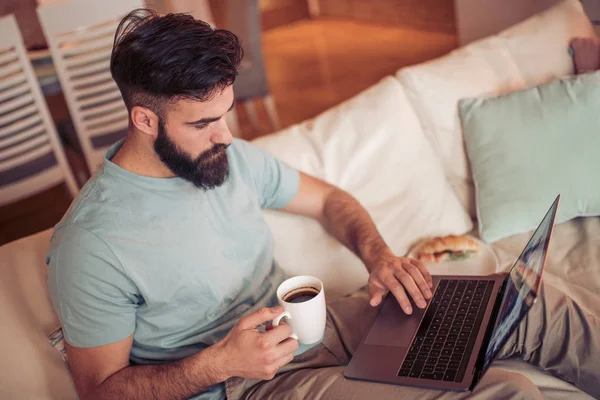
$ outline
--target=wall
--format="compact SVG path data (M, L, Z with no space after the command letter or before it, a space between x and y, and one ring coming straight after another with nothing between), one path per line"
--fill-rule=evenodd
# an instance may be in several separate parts
M376 23L392 24L398 26L407 26L430 31L434 31L454 34L456 30L453 4L451 0L379 0L375 1L359 0L312 0L313 8L317 9L320 16L331 17L349 18ZM493 0L499 2L502 0Z
M455 0L455 9L457 24L457 32L459 44L463 45L478 39L501 31L559 2L561 0ZM600 0L582 0L584 7L592 19L600 20Z

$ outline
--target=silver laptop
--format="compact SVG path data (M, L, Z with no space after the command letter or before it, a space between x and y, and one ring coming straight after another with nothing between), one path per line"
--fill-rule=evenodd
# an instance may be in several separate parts
M549 244L560 199L559 194L509 273L480 276L433 276L433 296L424 310L413 305L414 312L411 316L404 313L393 295L386 296L373 325L362 341L343 373L347 378L421 387L426 388L462 391L473 390L510 336L535 302L540 288Z

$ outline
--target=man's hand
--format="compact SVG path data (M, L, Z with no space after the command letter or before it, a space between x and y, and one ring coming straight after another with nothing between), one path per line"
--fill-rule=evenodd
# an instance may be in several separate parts
M431 275L424 264L420 261L408 258L395 256L391 251L386 251L380 253L373 263L367 266L370 271L369 284L368 286L371 297L370 303L373 307L379 305L386 294L391 291L406 314L412 314L412 308L409 300L407 296L407 291L419 308L426 308L426 303L425 299L429 299L433 296L430 289L433 285Z
M298 347L298 342L290 337L292 330L287 324L282 324L264 333L258 331L257 326L273 319L284 311L280 306L272 308L264 308L242 318L223 340L216 345L221 348L221 360L223 369L226 374L225 379L234 376L250 379L271 380L279 369L293 360L294 354Z

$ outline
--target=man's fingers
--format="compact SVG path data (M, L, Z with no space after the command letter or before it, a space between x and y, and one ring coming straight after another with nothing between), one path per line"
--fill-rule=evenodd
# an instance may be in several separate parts
M417 306L420 308L426 308L426 302L423 295L420 290L417 286L412 276L407 272L403 270L397 270L395 273L395 277L401 282L406 292L408 292Z
M238 327L243 330L250 329L254 329L265 322L272 320L284 311L281 306L271 308L262 308L253 313L246 316L242 317L238 323Z
M368 286L369 292L371 296L370 305L374 307L378 306L382 301L384 297L387 293L388 289L380 283L376 283L374 280L370 279Z
M400 283L395 276L389 276L384 279L384 283L386 286L392 293L395 297L406 314L412 314L412 307L409 300L403 287Z
M266 341L268 345L273 346L278 344L291 336L293 332L290 326L285 323L281 323L281 324L275 327L269 331L262 334L262 339Z
M418 267L411 263L407 261L403 261L403 269L411 276L413 281L418 287L419 295L424 297L425 299L429 299L433 296L429 287L429 286ZM407 288L409 292L415 301L414 293L408 288Z
M412 264L418 268L427 283L428 287L431 288L433 287L433 283L432 276L425 263L415 259L409 259L411 263Z
M280 353L281 357L284 357L294 353L298 348L300 343L296 340L292 338L288 338L281 342L277 345L277 349Z

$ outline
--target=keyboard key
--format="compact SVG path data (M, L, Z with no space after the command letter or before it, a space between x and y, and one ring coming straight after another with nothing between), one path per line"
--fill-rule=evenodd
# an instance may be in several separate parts
M438 372L445 372L445 371L447 367L444 365L439 365L439 364L435 367L435 371Z
M460 364L458 361L450 361L448 364L448 368L451 369L458 369L458 368Z
M441 329L450 329L451 325L451 323L449 322L443 322L441 325Z
M421 352L427 352L431 351L431 346L425 346L425 345L421 347Z
M437 358L433 357L429 357L426 361L426 364L431 365L435 365L437 362Z
M404 361L404 363L403 363L401 368L411 369L412 368L414 363L412 362L414 361Z
M432 321L433 324L438 324L442 323L443 319L442 321L442 318L434 318Z
M445 372L443 380L446 381L454 381L456 374L457 371L453 369L450 369Z
M420 348L421 347L417 345L413 345L409 350L408 354L417 354L419 352Z
M450 341L456 341L458 339L458 335L456 334L451 334L447 336L447 340Z
M401 368L398 374L398 376L402 377L406 377L409 376L410 370L411 369L407 369Z
M477 286L478 281L472 280L467 284L467 289L471 289L471 290L476 288Z
M415 361L413 366L409 375L411 377L417 377L419 376L424 365L424 363L419 361Z
M441 355L444 356L450 356L452 353L452 349L450 348L444 348L443 350L442 348Z
M433 374L433 378L431 379L438 380L442 380L444 375L444 373L440 372L434 372Z
M454 348L454 352L457 353L464 353L465 349L465 347L461 346L457 346Z
M429 354L430 357L439 357L441 353L441 350L432 350Z
M473 324L475 319L473 318L467 318L464 320L464 324L471 324L469 325Z
M434 371L434 366L430 365L425 365L425 367L423 369L423 373L433 373Z
M468 332L462 332L462 330L459 334L459 339L468 339L470 335L470 333Z
M438 363L441 364L448 364L450 361L450 357L448 356L440 356L438 359Z
M463 357L463 356L464 355L455 353L451 356L451 360L454 361L461 361Z
M449 334L452 335L458 335L460 332L460 327L454 327L450 329Z
M415 337L415 339L413 341L413 345L420 345L422 344L424 339L421 337Z
M446 337L445 335L440 335L438 331L438 334L435 339L435 343L440 343L440 341L443 345L444 341L445 343Z
M454 342L448 341L444 344L444 348L448 348L452 349L457 344Z
M425 338L423 344L424 345L430 346L431 345L434 343L434 340L430 338Z
M420 377L422 379L432 379L433 381L434 377L433 373L422 373Z
M448 285L450 281L451 280L445 279L441 279L438 285L437 292L441 291L440 290L440 289L444 289L449 286Z
M433 350L441 350L443 347L443 343L436 342L438 343L434 343L433 347L432 345Z
M465 339L459 339L456 341L456 345L459 346L466 346L467 342L467 340Z
M434 331L430 332L432 331L428 332L427 331L426 338L435 338L437 334L438 333Z
M423 361L424 361L428 358L428 354L426 353L420 353L416 356L416 360Z
M410 354L410 353L406 355L405 360L408 361L414 361L416 358L416 354Z

